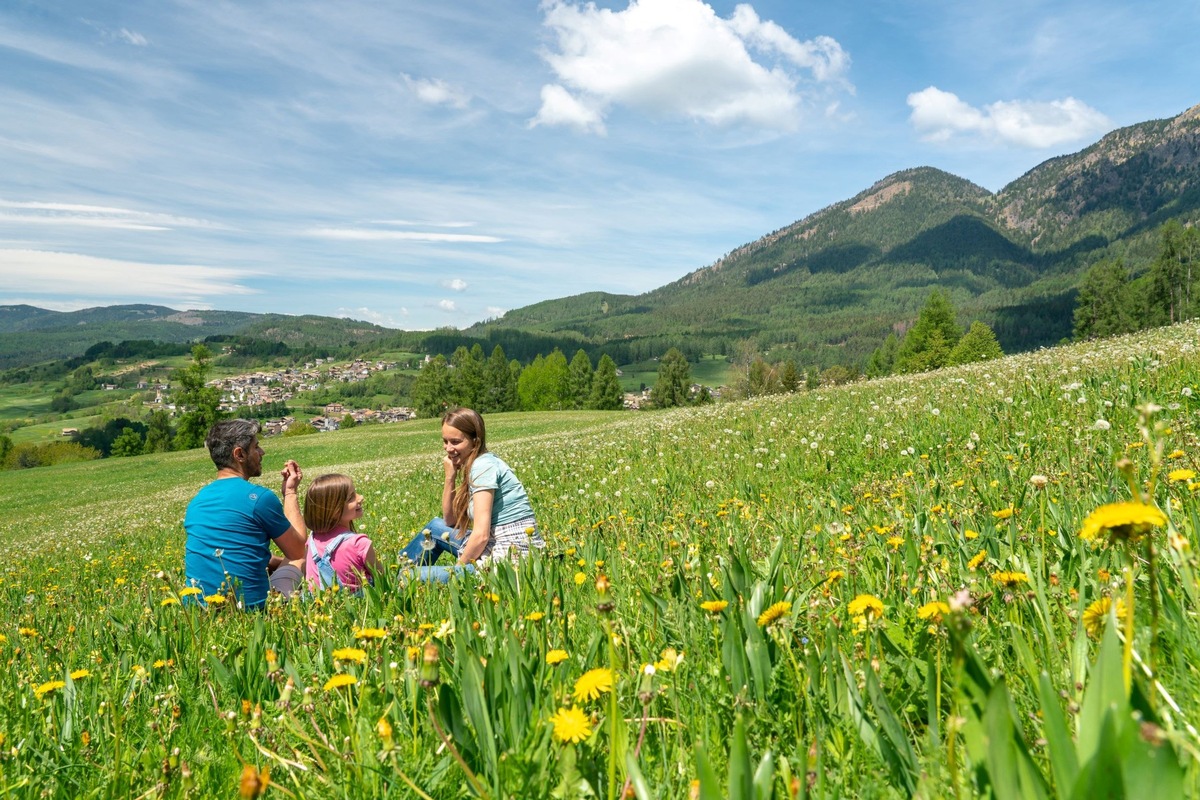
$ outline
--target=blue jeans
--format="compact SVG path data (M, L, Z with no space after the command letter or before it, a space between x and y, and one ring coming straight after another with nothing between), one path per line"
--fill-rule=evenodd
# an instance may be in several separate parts
M442 518L434 518L401 551L402 559L401 576L429 582L447 583L452 575L471 574L475 572L475 564L440 566L435 563L443 553L449 553L456 562L469 535L469 531L462 532L447 525ZM428 541L424 533L425 529L431 533ZM427 542L432 546L426 547Z

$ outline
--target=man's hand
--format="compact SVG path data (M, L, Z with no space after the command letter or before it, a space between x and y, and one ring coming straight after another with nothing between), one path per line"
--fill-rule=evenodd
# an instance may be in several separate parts
M283 483L283 493L285 497L290 493L298 493L298 488L302 479L302 471L298 464L293 460L288 460L281 471L281 475Z

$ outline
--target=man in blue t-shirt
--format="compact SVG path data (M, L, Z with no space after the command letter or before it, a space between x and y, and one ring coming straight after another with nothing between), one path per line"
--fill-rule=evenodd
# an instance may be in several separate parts
M263 451L258 441L259 424L253 420L235 419L218 422L210 429L205 442L217 470L217 478L200 490L187 507L184 523L186 533L185 568L187 585L199 588L205 597L234 590L247 609L264 606L268 592L273 586L287 593L303 574L306 541L304 521L297 494L303 473L295 461L289 460L281 472L283 502L270 490L248 481L261 475ZM270 555L271 540L282 550L283 557Z

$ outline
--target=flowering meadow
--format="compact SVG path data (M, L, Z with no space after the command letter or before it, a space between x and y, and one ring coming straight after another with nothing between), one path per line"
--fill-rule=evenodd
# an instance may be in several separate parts
M270 602L263 613L244 613L232 601L182 605L183 507L215 471L202 450L5 473L0 483L0 792L27 797L667 798L926 797L1195 797L1200 786L1200 640L1195 539L1200 522L1200 326L1191 324L926 374L660 413L544 413L489 416L489 444L525 481L548 546L545 552L443 586L404 581L396 564L359 598L337 592ZM438 509L442 473L438 425L423 421L266 442L266 486L288 456L300 462L307 481L327 471L351 474L365 499L364 531L387 563Z

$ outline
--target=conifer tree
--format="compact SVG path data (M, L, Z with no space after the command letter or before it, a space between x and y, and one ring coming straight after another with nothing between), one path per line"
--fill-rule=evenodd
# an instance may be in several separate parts
M1098 262L1088 270L1079 289L1074 316L1074 336L1077 341L1126 333L1137 329L1132 312L1132 296L1128 272L1119 260Z
M603 354L598 363L593 378L587 407L596 410L618 410L624 407L624 394L619 383L616 364L607 354Z
M656 382L651 392L651 400L656 407L665 408L685 405L689 403L690 378L690 366L685 356L677 348L671 347L661 359Z
M961 337L961 331L956 321L956 315L948 296L939 289L934 289L921 311L915 324L906 334L897 351L895 371L905 373L918 372L944 366L951 350Z
M448 367L444 356L438 354L423 365L412 386L412 397L415 408L420 416L433 418L440 417L452 403L452 395L453 391Z
M220 391L215 387L206 385L212 353L204 344L196 344L192 350L193 363L174 372L174 378L180 387L176 394L176 404L187 409L180 418L175 443L179 449L189 449L203 446L208 431L212 425L223 417L220 411Z
M579 349L568 365L568 397L569 407L573 409L582 409L588 407L593 381L593 368L589 357L583 349Z
M971 363L1003 357L1004 353L991 328L983 322L973 321L968 330L951 351L947 360L948 365L957 365Z

